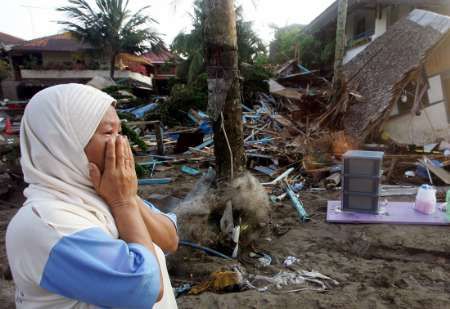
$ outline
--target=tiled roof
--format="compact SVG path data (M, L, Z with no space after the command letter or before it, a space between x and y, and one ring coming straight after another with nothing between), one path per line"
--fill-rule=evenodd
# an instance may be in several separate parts
M22 39L2 32L0 32L0 43L2 43L5 45L12 45L21 43L25 41L25 40Z
M148 52L143 54L142 56L146 58L152 62L153 63L164 63L170 60L173 60L175 57L171 52L165 49L161 49L160 51L156 52Z
M13 50L20 51L77 51L91 48L90 44L80 42L69 33L65 32L66 33L62 33L26 41L13 47Z

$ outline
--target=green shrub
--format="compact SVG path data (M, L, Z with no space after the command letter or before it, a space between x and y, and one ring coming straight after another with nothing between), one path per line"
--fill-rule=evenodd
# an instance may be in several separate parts
M139 146L142 151L146 152L148 149L148 147L143 140L139 137L137 133L129 127L128 126L125 122L122 122L122 134L126 136L127 136L130 141L131 144L135 144Z
M205 111L207 107L208 98L207 85L207 75L205 73L200 75L191 85L183 84L175 84L172 88L169 100L161 105L158 112L150 113L146 119L155 118L155 113L159 112L160 120L167 125L173 125L182 123L186 123L188 119L187 114L190 109L193 109Z
M273 75L271 71L262 64L242 64L240 71L243 81L241 84L241 90L243 93L244 99L244 103L250 103L255 99L255 95L259 92L269 93L269 87L266 81L270 79Z

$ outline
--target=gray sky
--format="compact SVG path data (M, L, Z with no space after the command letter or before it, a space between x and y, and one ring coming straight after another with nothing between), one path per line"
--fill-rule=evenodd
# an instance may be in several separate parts
M55 8L66 4L67 0L0 0L0 31L25 39L29 39L54 34L61 31L61 27L54 21L64 19L64 15L55 11ZM331 4L334 0L236 0L237 4L243 4L245 20L254 21L254 28L267 44L272 39L273 33L269 25L274 24L280 26L284 26L292 23L307 24ZM180 31L188 31L190 27L193 0L130 0L130 8L134 10L146 5L151 5L148 13L160 23L153 27L160 33L165 34L164 39L168 45ZM94 0L88 0L91 4Z

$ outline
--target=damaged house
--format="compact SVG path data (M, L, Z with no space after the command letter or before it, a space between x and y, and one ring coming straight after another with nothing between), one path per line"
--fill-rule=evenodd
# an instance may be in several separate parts
M346 31L347 47L344 59L344 63L348 62L367 47L377 38L384 34L388 30L398 21L404 18L415 9L421 9L437 13L443 15L450 15L450 2L447 0L348 0L348 10L346 26ZM304 30L307 33L313 35L318 39L322 41L329 41L334 40L336 32L336 27L338 8L338 1L336 1L310 23Z
M337 112L331 121L337 120L337 114L346 133L358 139L375 138L381 136L400 144L411 144L422 145L450 138L449 124L450 120L450 49L449 26L450 2L446 0L407 1L379 0L374 1L358 0L349 0L346 29L347 46L344 61L344 70L349 97L348 101L344 100L332 108ZM305 31L320 39L331 40L335 39L338 2L336 1L306 27Z
M342 117L342 122L346 132L355 137L364 138L371 136L378 136L383 132L383 136L401 144L411 144L422 145L450 138L450 17L423 10L414 10L405 18L398 22L344 66L344 71L349 90L361 94L364 100L350 101Z
M145 53L142 55L145 59L149 60L152 65L150 69L150 73L153 78L153 86L156 93L162 95L168 95L170 91L169 86L169 80L176 78L176 56L164 47L157 51L152 51Z

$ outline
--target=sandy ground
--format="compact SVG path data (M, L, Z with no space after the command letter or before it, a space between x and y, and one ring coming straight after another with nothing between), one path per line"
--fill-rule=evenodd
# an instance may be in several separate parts
M252 290L240 292L220 294L207 292L197 296L182 296L176 300L180 308L382 308L450 308L450 227L382 225L348 225L328 224L325 220L327 200L339 198L337 191L329 193L303 193L302 197L305 207L312 216L312 222L300 224L294 210L288 202L280 206L273 206L272 225L280 227L285 233L280 235L272 230L267 232L255 245L257 250L266 252L272 256L274 262L270 266L263 268L256 264L242 263L248 272L256 274L274 275L278 272L287 269L281 264L287 256L294 256L300 259L295 269L316 270L339 281L340 285L326 292L307 291L288 294L284 292L293 288L260 292ZM168 258L169 269L174 286L187 282L201 282L212 272L229 263L223 260L183 246L178 252ZM158 172L157 177L174 176L175 182L169 185L146 187L141 191L143 198L152 193L169 194L181 198L187 193L196 181L195 177L183 175L175 167L172 171ZM17 210L0 205L0 268L5 271L7 263L4 248L4 233L8 222ZM2 279L0 283L0 308L13 308L13 282ZM13 200L19 203L20 197L14 196ZM410 201L411 197L397 198Z

